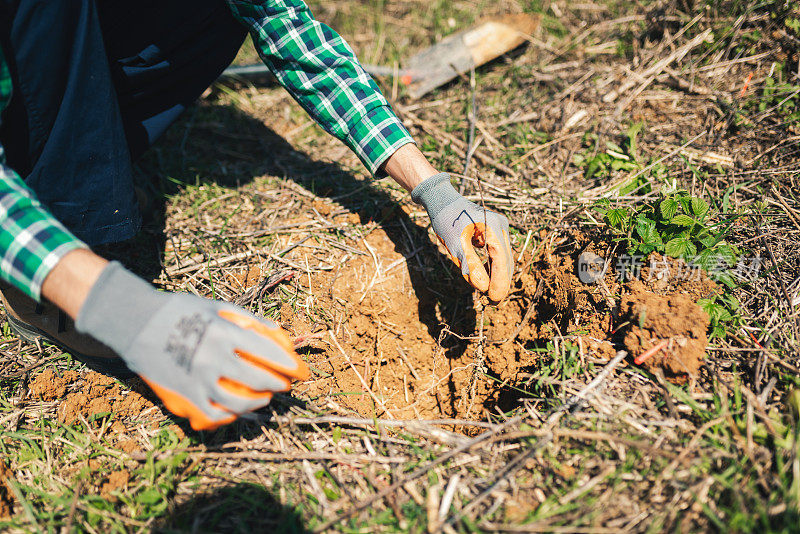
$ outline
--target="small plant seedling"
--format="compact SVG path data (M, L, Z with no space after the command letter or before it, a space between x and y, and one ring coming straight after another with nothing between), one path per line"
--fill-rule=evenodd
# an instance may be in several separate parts
M713 222L713 211L705 200L689 195L686 191L664 187L656 199L636 206L613 207L611 201L606 198L600 200L595 207L616 236L617 240L623 243L628 253L645 256L653 252L680 259L699 265L730 287L734 281L727 272L741 255L737 247L724 241L727 228L720 229L718 224Z
M594 206L614 234L616 240L623 244L628 254L643 258L654 252L667 256L684 260L688 263L703 268L715 280L731 289L737 286L731 271L741 256L739 248L724 239L731 224L729 220L725 226L718 222L716 214L706 201L683 190L667 186L653 199L641 204L615 207L609 199L602 199ZM728 330L737 323L739 304L733 295L717 293L700 300L698 304L707 312L711 320L710 334L712 338L723 338Z
M639 159L636 139L644 124L640 122L630 126L623 135L621 145L610 141L605 141L605 150L599 150L599 137L593 133L587 133L584 137L584 143L588 145L582 154L575 154L574 163L578 166L584 167L585 178L599 177L600 178L609 176L612 172L636 170L641 167L637 160Z

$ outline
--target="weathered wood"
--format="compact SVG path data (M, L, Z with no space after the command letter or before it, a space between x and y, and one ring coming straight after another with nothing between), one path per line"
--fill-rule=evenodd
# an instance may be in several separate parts
M447 37L435 45L420 52L408 59L403 65L405 71L410 74L403 81L408 88L409 94L414 100L422 96L459 76L504 54L525 43L538 26L539 18L525 14L518 14L488 19L469 29L459 32Z

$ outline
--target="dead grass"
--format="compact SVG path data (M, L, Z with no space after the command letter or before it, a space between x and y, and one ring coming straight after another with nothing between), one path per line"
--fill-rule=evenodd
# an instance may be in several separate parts
M140 163L138 180L151 194L144 231L134 242L108 250L161 287L237 302L279 322L297 336L325 332L303 349L315 376L266 410L212 434L192 433L154 406L135 416L95 412L68 424L58 420L62 399L37 399L28 387L40 373L78 371L64 392L79 392L92 377L79 365L53 349L22 346L4 330L0 351L0 454L14 474L6 480L15 514L0 521L9 530L162 531L505 531L509 532L798 531L800 497L797 416L787 399L798 386L798 300L800 209L797 201L800 37L790 21L799 18L786 3L687 2L624 3L399 1L319 3L314 12L344 34L365 62L389 64L473 20L476 12L542 12L542 28L528 46L476 71L476 150L464 180L466 194L508 214L516 252L538 250L545 240L603 226L590 206L602 196L619 206L632 206L656 195L662 184L673 181L716 206L733 242L765 263L758 274L729 291L741 304L727 338L714 340L697 379L679 387L620 358L609 361L570 332L554 331L549 340L526 348L539 364L516 384L515 406L483 406L466 420L395 413L380 386L392 365L405 366L411 383L415 373L445 376L442 368L493 335L480 304L438 252L423 214L397 186L368 179L354 155L319 130L279 87L218 88L187 114ZM419 102L410 102L386 79L383 89L436 166L457 171L464 169L472 98L468 80L459 80ZM621 142L629 125L644 122L638 138L638 166L587 175L585 161ZM411 336L430 350L431 369L410 368L395 349ZM327 366L350 358L350 380L330 385ZM388 287L403 295L407 323L392 321ZM440 388L444 403L456 393Z

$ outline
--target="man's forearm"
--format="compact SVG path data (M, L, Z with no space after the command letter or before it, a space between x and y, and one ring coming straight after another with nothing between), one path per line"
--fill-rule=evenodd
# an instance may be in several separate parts
M391 177L408 191L412 190L423 181L439 172L429 163L427 159L417 147L412 142L404 145L396 151L384 163L383 168L386 172Z
M42 295L65 312L75 320L92 287L97 280L108 261L86 249L77 249L66 254L47 275L42 286Z

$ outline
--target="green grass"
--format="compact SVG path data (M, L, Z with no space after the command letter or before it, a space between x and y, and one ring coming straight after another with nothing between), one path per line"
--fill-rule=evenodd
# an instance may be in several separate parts
M619 369L601 392L561 421L558 435L497 491L504 497L453 525L456 532L488 532L485 522L567 530L602 525L620 530L641 513L646 516L630 528L641 531L799 532L800 486L797 395L800 377L767 360L773 391L760 400L752 382L761 353L741 329L746 325L775 354L796 366L796 350L781 293L764 285L776 274L771 267L744 284L721 276L725 292L701 304L712 318L713 345L706 370L697 383L677 386L632 366ZM0 522L0 530L56 532L68 526L79 532L310 531L451 448L412 429L268 421L264 413L213 434L177 431L170 421L151 414L140 421L118 421L112 413L67 426L58 422L55 402L39 402L26 394L30 381L43 367L20 377L0 379L0 456L14 466L18 515ZM157 271L151 277L167 288L228 297L226 268L245 269L247 261L220 267L213 260L250 248L279 252L277 236L236 237L282 224L268 214L290 212L294 205L274 194L291 177L308 191L325 196L348 195L346 208L377 224L403 192L390 185L368 183L360 164L314 126L296 131L291 140L294 152L277 137L305 124L303 111L275 88L222 88L186 115L140 163L138 177L155 199L156 214L132 249L137 254L155 250ZM657 252L699 261L722 257L729 271L761 243L739 227L759 219L783 221L787 237L793 227L765 200L771 193L769 180L755 175L725 183L726 170L677 158L653 165L665 153L689 139L689 133L672 131L654 103L643 121L630 110L610 126L592 117L574 141L536 154L560 182L554 184L530 159L516 165L518 184L473 161L474 171L515 199L544 186L547 197L532 200L527 214L509 210L519 243L534 228L532 247L539 241L538 229L554 227L581 192L602 183L623 184L592 212L628 253ZM595 104L598 97L590 91L553 106L552 98L594 67L628 68L651 38L658 42L667 26L672 36L704 6L685 14L681 2L668 12L676 20L646 20L607 29L591 29L580 44L570 41L589 25L634 13L648 13L652 3L602 2L600 12L526 0L516 7L543 16L540 40L563 52L557 57L536 44L477 71L479 118L487 127L507 117L510 110L541 111L543 118L491 130L505 148L494 153L507 166L532 149L558 138L565 110ZM538 443L546 414L598 373L603 363L585 363L573 338L557 334L540 348L530 383L516 389L533 414L507 437L476 448L426 472L408 492L395 492L393 502L381 501L334 527L343 532L424 532L428 527L428 496L437 504L455 473L462 478L450 512L461 511L514 455ZM496 2L310 2L313 11L349 39L362 59L389 65L476 21L476 13L499 8ZM778 61L770 76L738 105L733 98L741 87L727 79L714 120L733 114L740 133L752 127L761 113L769 125L796 125L799 101L794 63ZM732 57L764 51L766 28L748 24L734 32L733 22L755 6L745 2L709 2L708 20L718 40L694 54L701 67L730 45ZM283 307L330 328L337 320L300 285L280 285L252 310L279 321ZM458 80L427 99L452 101L424 112L444 130L466 140L469 88ZM3 376L10 376L47 356L47 367L68 370L83 368L52 348L19 350L5 324L2 332ZM328 460L259 461L255 453L368 455L365 439L381 458L404 457L399 464ZM415 132L419 145L440 168L460 171L464 162L448 143L423 132ZM164 250L165 235L177 242L184 262L199 257L205 265L198 277L163 277L158 262L173 264L177 252ZM112 437L113 424L120 423L146 447L133 456L121 450ZM796 9L780 21L775 1L756 5L791 35L798 36ZM346 245L364 229L363 225L347 224L315 233ZM278 415L314 417L327 407L308 410L283 396L274 403ZM582 47L617 41L618 54L586 59ZM588 63L538 79L543 66L581 59ZM124 470L130 478L121 488L103 492L109 477ZM751 319L760 306L777 311L772 322ZM790 274L795 265L790 248L778 265ZM236 62L258 61L247 42ZM759 163L768 169L783 152L773 151ZM325 397L326 401L364 392L342 390ZM721 138L734 144L738 132L723 128ZM606 77L601 68L588 80L594 85ZM766 75L770 63L751 67ZM790 183L797 175L768 179ZM253 458L223 455L249 451ZM391 80L381 80L385 93L391 91Z

